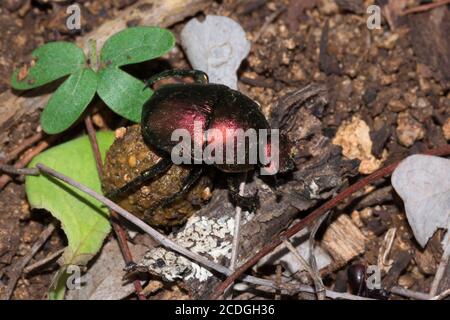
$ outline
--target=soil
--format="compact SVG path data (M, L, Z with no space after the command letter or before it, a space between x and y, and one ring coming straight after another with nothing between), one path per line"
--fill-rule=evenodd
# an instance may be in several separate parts
M251 52L239 70L239 90L259 102L265 115L269 117L280 98L292 91L312 83L324 84L329 91L329 102L320 116L319 129L328 137L333 139L340 130L361 128L361 135L343 134L337 143L342 146L346 156L355 158L366 164L359 167L359 174L355 179L413 153L447 144L450 139L450 42L448 36L450 29L450 14L448 5L421 13L399 16L397 8L385 6L380 29L368 30L366 23L365 7L375 1L311 0L305 1L226 0L212 3L199 17L206 14L217 14L231 17L242 25L252 43ZM397 228L397 236L390 255L393 265L382 280L386 286L401 285L416 291L428 292L442 253L438 246L443 234L438 232L424 250L418 246L407 223L402 202L391 189L389 179L378 183L370 190L342 206L338 210L349 215L353 222L370 241L364 253L352 262L375 264L387 229ZM73 33L69 32L64 25L67 3L54 1L8 0L0 3L0 93L9 90L9 78L13 70L29 59L32 50L46 42L54 40L71 41L115 16L119 12L136 1L129 0L81 1L83 30ZM30 211L26 198L23 182L16 178L0 191L0 296L15 262L28 251L50 219L49 213ZM43 299L57 268L55 263L21 278L15 289L12 299ZM38 125L39 113L37 112L23 118L8 134L8 139L0 148L0 161L22 141L40 130ZM189 64L182 50L179 46L164 58L145 64L145 68L129 68L131 73L143 77L166 68L189 68ZM115 129L126 124L97 103L95 107L94 123L98 129ZM31 263L40 260L63 247L66 241L63 232L53 233L51 238L35 256ZM325 275L326 284L338 283L352 261ZM68 133L52 142L57 143L82 133L82 126L74 126ZM177 38L186 20L171 27ZM413 8L420 4L419 0L398 2ZM378 1L383 6L387 1Z

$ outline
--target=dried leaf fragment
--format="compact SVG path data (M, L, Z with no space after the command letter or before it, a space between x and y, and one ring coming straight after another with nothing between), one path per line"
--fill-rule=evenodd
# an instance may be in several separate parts
M419 244L424 247L430 237L434 234L437 229L441 228L449 230L450 224L450 160L434 156L422 155L412 155L403 160L394 172L392 176L392 185L403 200L405 204L406 215L415 237ZM445 243L449 237L447 232Z

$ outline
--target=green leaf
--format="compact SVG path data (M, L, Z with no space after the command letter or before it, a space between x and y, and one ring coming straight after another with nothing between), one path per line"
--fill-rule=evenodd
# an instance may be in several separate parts
M97 77L94 71L88 68L84 68L73 73L54 93L49 100L47 105L41 115L41 124L44 131L49 134L54 134L62 132L68 128L79 118L90 102L95 94L97 86Z
M175 45L175 39L172 33L166 29L155 27L138 26L126 29L115 34L107 40L102 49L100 58L102 63L107 66L121 66L150 60L160 56L169 51Z
M14 72L11 78L11 84L14 89L23 90L35 88L51 82L76 71L85 65L85 57L83 51L79 47L72 43L66 42L50 42L40 47L32 52L32 63Z
M144 83L125 72L117 68L106 68L98 72L98 86L97 91L102 100L114 111L125 118L135 122L140 122L142 109L143 104L150 98L153 93L151 89L145 87Z
M67 266L64 266L58 270L53 278L53 279L48 291L48 299L51 300L63 300L65 295L68 280L71 275L72 274L67 273Z
M100 249L104 239L110 231L110 224L108 218L108 210L99 202L78 190L64 183L44 175L38 176L27 176L25 183L26 191L30 205L34 208L42 208L48 210L53 216L59 220L68 240L68 246L63 255L63 265L85 265ZM101 185L96 168L94 157L88 137L84 136L52 148L36 156L30 164L31 168L37 163L42 163L88 186L94 190L101 193ZM114 139L114 132L98 132L97 137L102 158Z

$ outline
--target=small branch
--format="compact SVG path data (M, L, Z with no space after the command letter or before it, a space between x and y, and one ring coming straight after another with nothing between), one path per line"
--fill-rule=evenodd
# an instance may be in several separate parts
M328 298L335 299L355 300L375 300L375 299L358 296L347 293L342 293L328 290L327 289L325 293Z
M395 286L390 289L390 291L391 293L402 296L418 300L429 300L431 296L425 293L413 291L402 287L396 286Z
M268 17L266 19L264 23L260 29L255 35L254 40L253 38L253 43L256 43L273 21L278 18L278 16L286 10L286 8L284 5L283 7L274 12Z
M90 143L91 143L92 149L94 156L97 170L100 180L102 180L103 174L103 162L99 149L98 142L96 137L96 133L90 116L85 116L84 120Z
M261 290L260 286L264 288L264 292L275 293L275 294L280 291L284 294L293 295L302 292L311 294L315 294L315 289L311 286L295 283L284 283L280 285L275 285L275 282L265 279L253 278L259 280L254 282L250 281L248 282L258 285L257 290ZM336 292L331 290L326 290L324 293L327 298L334 299L357 300L373 300L375 299L364 297L358 296L347 293ZM243 292L243 289L239 290Z
M256 254L239 267L235 272L224 281L218 285L215 291L210 298L212 299L216 299L223 293L226 288L238 278L248 269L258 262L262 258L271 252L282 243L281 237L284 236L289 238L296 234L311 223L324 214L349 197L357 191L379 179L390 175L400 163L399 161L378 170L341 191L337 196L329 200L315 210L310 214L283 233L270 243L264 247ZM446 146L436 148L423 153L425 154L439 156L450 155L450 145L445 145Z
M429 299L432 300L441 300L445 298L450 295L450 288L449 288L438 295L431 298Z
M393 261L392 260L388 261L388 258L392 248L394 242L397 229L398 228L390 228L386 233L383 241L379 248L378 259L377 258L378 267L380 270L384 270L389 271L390 268L393 263Z
M89 52L90 66L93 70L97 72L98 68L97 53L97 47L96 40L92 39L89 39L88 43L89 45Z
M450 262L449 260L450 256L450 239L447 239L447 242L440 262L430 289L430 296L436 296L438 293L438 288L446 270L446 269ZM449 235L446 236L449 237ZM449 232L448 230L447 233Z
M314 282L315 286L315 293L320 301L324 299L324 295L320 293L324 293L325 289L324 288L321 279L317 280L318 275L313 271L311 267L308 263L300 254L297 250L291 243L289 240L285 239L286 240L283 240L284 245L286 246L296 259L298 261L300 266L307 271L311 278ZM322 285L318 285L319 282Z
M438 1L426 4L421 5L405 10L401 13L401 16L404 16L409 14L422 12L427 11L450 3L450 0L440 0L442 1Z
M33 264L28 266L24 269L24 273L28 274L52 262L61 256L64 252L66 248L63 248L49 255L43 259L38 261Z
M320 216L314 225L310 233L309 240L309 260L311 268L315 277L313 277L314 283L316 290L317 295L319 300L324 300L325 287L321 278L320 277L314 252L315 242L315 237L318 230L329 214L329 211L321 217Z
M35 156L44 150L49 146L49 142L47 141L43 141L37 145L34 149L32 149L28 152L20 159L14 164L14 168L16 169L20 169L25 167L34 157ZM0 177L0 190L2 190L12 179L10 175L5 174L1 176Z
M20 168L18 169L13 166L5 165L0 165L0 171L13 175L35 175L33 176L39 175L39 170L38 170L34 168Z
M0 159L0 163L6 164L15 159L21 153L39 141L45 136L42 132L39 132L28 138L24 140L15 148L8 154L6 156L4 159Z
M241 207L237 205L234 220L234 235L232 245L232 249L230 266L230 270L235 270L237 263L239 247L240 237L240 227L241 223L242 209ZM247 175L248 174L244 174L243 181L240 183L239 188L239 194L242 198L243 197L245 193L245 186Z
M125 232L118 222L119 218L116 212L109 210L111 218L112 216L111 222L118 241L119 247L126 265L133 262L133 258L127 242L127 240ZM89 139L92 147L98 173L100 180L102 180L103 174L103 163L96 136L96 133L92 121L91 117L89 115L85 117L85 124L88 134ZM133 283L137 295L140 300L146 300L144 295L142 293L142 286L139 280L134 280ZM96 50L94 40L94 48L91 48L91 50Z
M245 77L240 77L239 80L243 83L252 86L275 89L275 85L274 84L264 80L260 79L251 78Z
M13 293L16 285L21 275L24 268L47 240L51 235L55 229L55 225L51 222L46 228L40 235L36 242L32 246L29 253L21 258L15 265L11 267L11 271L12 269L14 274L10 275L8 286L7 286L3 300L9 300Z
M229 270L234 271L236 267L239 253L240 236L240 232L242 212L242 208L237 204L235 209L234 224L234 230L232 244L232 249ZM243 177L243 181L239 185L239 190L238 192L239 196L243 197L245 193L245 185L247 177L247 173L244 173ZM232 284L224 291L226 296L231 300L232 294L230 290Z

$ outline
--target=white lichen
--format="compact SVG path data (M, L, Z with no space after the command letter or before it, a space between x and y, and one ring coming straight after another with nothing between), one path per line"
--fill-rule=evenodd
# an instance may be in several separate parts
M189 219L184 228L175 234L169 236L177 243L193 252L207 257L218 264L224 258L230 258L232 246L231 239L234 228L234 219L226 216L216 219L194 216ZM186 280L195 279L201 282L205 281L213 275L210 271L203 267L178 254L168 250L162 247L158 247L147 252L143 260L139 263L139 267L145 267L151 273L159 275L168 281L174 281L178 279L182 279ZM244 221L252 219L253 215L247 212L244 215Z
M315 181L314 178L309 185L310 194L310 198L313 199L320 199L319 191L319 187Z

